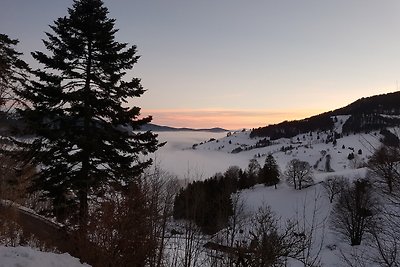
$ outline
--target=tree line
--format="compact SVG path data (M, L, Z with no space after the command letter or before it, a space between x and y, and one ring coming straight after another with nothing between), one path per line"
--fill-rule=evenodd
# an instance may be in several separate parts
M345 107L341 108L314 116L301 120L288 121L257 128L252 130L250 137L270 137L272 141L281 138L290 138L300 134L315 131L328 131L332 130L335 122L332 118L339 115L352 115L343 125L343 133L353 133L368 132L398 125L400 121L399 118L381 115L396 115L400 114L400 108L398 103L400 102L400 92L384 94L359 99Z
M301 120L289 121L285 121L278 124L269 125L264 127L257 128L252 130L249 137L269 137L272 141L280 138L291 138L299 134L311 132L319 130L322 131L329 131L333 129L334 123L333 119L329 115L325 114L320 114L322 115L313 116L309 118Z
M247 170L243 170L236 166L232 166L223 174L219 173L203 181L194 181L188 184L184 189L182 187L175 198L174 207L174 219L185 219L192 220L207 234L213 234L226 227L228 223L229 218L233 213L233 209L231 195L237 191L249 188L260 183L269 186L276 186L280 181L280 170L275 160L272 155L268 155L262 168L256 159L250 160Z

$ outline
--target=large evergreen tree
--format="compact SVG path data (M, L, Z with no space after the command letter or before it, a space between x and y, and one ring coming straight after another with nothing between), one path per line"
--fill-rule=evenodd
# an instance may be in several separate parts
M265 163L262 169L260 169L259 179L260 179L259 183L264 183L266 186L270 186L274 185L276 188L276 186L280 181L279 176L280 178L280 172L279 167L276 161L273 156L270 153L266 158Z
M143 170L151 164L151 159L144 159L140 155L155 151L158 146L156 135L150 132L132 132L142 125L150 121L151 117L139 119L140 107L128 107L127 101L131 98L140 96L145 92L138 78L126 78L127 71L131 70L139 58L136 54L136 47L115 41L116 28L114 24L115 20L108 18L108 10L101 0L74 0L72 8L68 8L68 16L57 19L51 27L52 33L46 33L48 39L43 41L48 53L35 51L32 55L44 68L33 71L37 78L24 90L19 92L20 96L30 102L31 108L21 111L29 126L35 130L37 138L33 145L39 149L35 160L41 167L41 171L35 182L35 187L45 192L53 201L55 211L59 214L64 213L67 206L79 211L78 217L81 225L86 223L89 198L104 189L112 188L120 190L139 177Z
M0 164L0 198L5 199L14 199L20 197L20 192L24 192L25 184L24 183L32 170L31 166L26 166L24 151L17 151L14 147L10 150L10 144L12 141L10 135L20 134L17 121L11 115L15 114L14 109L22 103L18 99L14 93L16 89L23 87L28 78L29 71L29 67L21 58L22 54L15 49L19 40L11 39L7 34L0 34Z
M22 87L25 83L28 77L28 65L20 58L22 54L16 50L16 45L18 44L18 40L12 39L7 35L3 34L0 34L0 118L11 110L16 107L19 102L14 93L15 90Z

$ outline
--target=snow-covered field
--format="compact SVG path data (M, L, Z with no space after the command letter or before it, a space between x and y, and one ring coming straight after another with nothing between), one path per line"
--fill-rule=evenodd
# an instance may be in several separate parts
M31 248L27 247L8 247L0 246L0 267L89 267L89 265L80 263L79 259L73 257L68 254L59 254L47 252L47 253L35 250Z
M377 132L345 135L337 139L337 143L326 142L331 133L325 132L302 134L289 139L282 139L274 140L270 146L256 148L256 143L263 138L249 138L250 131L228 133L193 133L187 132L159 133L160 140L170 142L156 153L156 159L162 168L182 178L197 179L206 179L218 172L224 172L230 166L236 165L243 169L247 167L250 159L256 158L262 166L268 154L272 154L276 160L281 170L284 171L289 161L295 158L309 163L313 167L313 175L316 185L299 191L295 190L284 182L280 182L277 189L258 185L240 192L240 197L244 201L247 213L255 212L260 206L269 205L281 220L292 219L299 216L308 223L312 220L314 205L316 208L316 223L325 225L317 231L314 238L316 243L322 242L322 248L320 254L322 266L347 266L344 262L344 256L350 258L350 254L370 253L369 248L364 246L352 247L329 228L329 216L332 206L327 197L320 182L333 175L340 175L352 180L366 176L367 169L365 166L374 150L379 147L381 135ZM339 117L334 130L340 134L343 124L348 116ZM330 154L330 171L326 171L326 162ZM289 266L302 266L299 262L291 261ZM236 153L231 152L238 147L242 148L242 152ZM348 160L349 153L354 153L354 159Z

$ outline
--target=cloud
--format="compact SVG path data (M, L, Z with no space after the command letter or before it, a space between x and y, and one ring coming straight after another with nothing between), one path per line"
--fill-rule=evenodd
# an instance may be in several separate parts
M153 123L161 125L166 125L176 127L208 128L213 127L221 127L229 129L252 128L264 126L269 124L278 123L285 120L301 119L322 112L319 110L266 110L240 110L218 109L142 109L142 116L153 115Z

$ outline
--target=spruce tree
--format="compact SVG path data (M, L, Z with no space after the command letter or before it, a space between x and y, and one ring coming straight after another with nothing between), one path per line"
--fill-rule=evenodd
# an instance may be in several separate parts
M86 223L90 197L110 188L121 190L139 177L143 170L151 164L151 159L143 159L142 155L155 151L159 145L155 134L148 132L134 132L142 125L151 121L151 117L139 118L140 107L128 107L128 100L134 97L139 97L145 92L138 78L126 78L127 71L131 70L140 57L136 55L136 47L115 41L115 20L108 18L108 10L101 0L74 0L72 8L68 8L68 15L57 19L51 27L52 33L46 33L47 39L43 41L48 53L36 51L31 55L45 67L32 72L37 78L24 90L19 92L20 96L30 102L30 109L21 111L29 126L33 129L38 137L31 146L38 149L35 160L42 168L34 184L35 188L44 191L47 197L53 200L54 210L58 215L65 213L66 209L79 210L78 217L81 226Z
M260 171L260 175L259 176L260 182L265 184L266 186L270 186L274 185L276 188L276 185L280 182L279 178L280 174L279 166L274 158L271 154L269 154L266 159L263 167Z
M245 188L249 188L253 186L258 182L261 169L261 167L257 159L253 158L254 159L250 159L247 170L247 179L246 183Z
M11 111L20 103L18 99L14 93L16 89L20 88L24 85L28 78L28 73L29 67L21 58L22 53L18 52L16 49L16 45L18 44L18 40L12 39L6 34L0 34L0 116L1 118Z
M0 199L10 199L15 200L23 194L27 179L31 170L26 164L25 158L25 154L23 150L19 151L10 145L14 139L10 137L21 134L21 126L15 118L15 108L21 104L15 94L15 90L22 87L28 79L29 71L29 67L21 58L22 53L18 52L16 48L18 40L10 38L8 35L0 33L0 163Z

